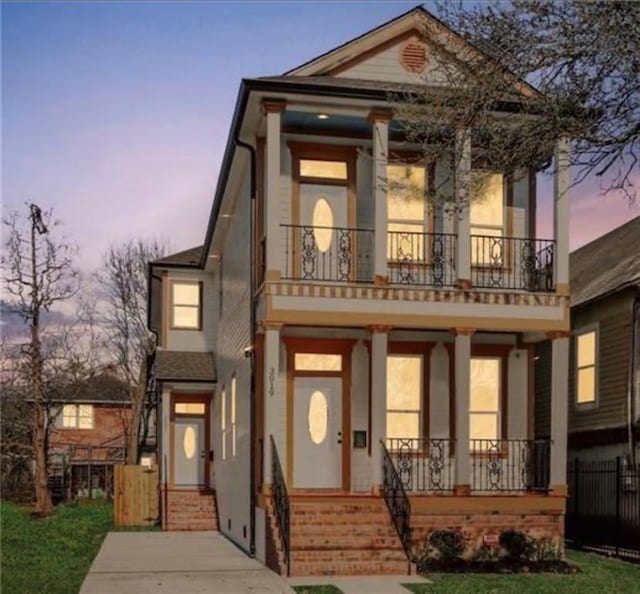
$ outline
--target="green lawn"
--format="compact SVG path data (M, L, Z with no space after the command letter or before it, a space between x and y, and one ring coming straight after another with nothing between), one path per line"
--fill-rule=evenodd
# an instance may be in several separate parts
M296 594L342 594L342 591L336 587L332 585L313 585L309 586L294 586L293 588Z
M640 565L609 559L593 554L570 551L567 554L569 560L577 564L583 572L577 574L559 575L555 574L499 575L459 574L431 574L427 576L434 584L408 584L404 586L416 594L554 594L558 593L577 594L629 594L640 593Z
M0 563L0 591L4 594L76 594L106 534L112 527L112 503L92 502L84 504L69 504L58 507L53 515L44 520L30 518L29 510L3 501L0 505Z

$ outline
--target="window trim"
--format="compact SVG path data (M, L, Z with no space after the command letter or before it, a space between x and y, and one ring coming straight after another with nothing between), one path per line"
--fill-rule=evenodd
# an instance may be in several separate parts
M220 424L221 446L221 460L225 462L227 458L226 437L227 432L226 411L227 407L226 398L226 388L223 384L221 392Z
M574 405L577 410L587 410L597 408L599 404L599 378L599 323L595 322L581 327L573 331L572 335L574 352L573 355L573 401ZM581 402L578 401L578 378L580 369L578 365L578 338L583 335L588 334L593 332L595 334L594 341L594 395L594 399L589 401ZM584 369L591 366L581 367Z
M169 283L170 327L171 330L191 331L202 331L202 324L203 282L199 280L188 280L172 279ZM198 311L198 323L197 327L181 326L175 324L175 306L190 307L195 307L197 306L177 304L174 301L174 285L181 285L198 286L198 303L197 307Z
M95 405L91 403L76 403L68 402L61 405L59 414L58 415L59 421L57 428L64 431L71 430L89 431L95 429ZM86 406L90 407L91 413L91 427L80 427L79 423L80 415L79 416L80 406ZM64 426L64 408L68 406L74 407L75 411L74 417L75 419L75 426Z
M230 401L230 413L231 445L231 458L235 460L237 452L237 377L235 372L231 376L230 394L231 392Z

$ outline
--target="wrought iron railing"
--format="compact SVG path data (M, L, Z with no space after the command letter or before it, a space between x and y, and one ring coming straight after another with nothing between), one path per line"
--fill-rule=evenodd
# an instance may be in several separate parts
M555 244L553 240L496 236L471 235L471 279L473 287L519 290L534 292L548 292L554 290L553 264Z
M272 495L276 518L277 519L283 553L286 566L287 576L290 574L290 512L289 499L285 481L276 446L272 435L270 437L271 451Z
M281 225L283 237L285 257L283 278L288 279L315 281L358 282L373 282L374 230L315 226Z
M454 482L454 468L453 447L454 439L402 438L387 438L386 443L389 454L405 491L412 492L448 492L453 490Z
M503 439L471 439L470 444L471 468L471 489L475 492L547 492L549 488L550 456L550 441L541 439L533 440Z
M456 235L444 233L430 233L395 231L388 231L387 240L389 279L392 284L424 285L438 287L453 287L456 281L455 262Z
M411 506L410 501L406 493L401 479L397 472L389 452L383 441L381 443L382 453L383 487L383 495L392 520L402 544L407 557L410 563L411 537L411 528L410 524L411 512Z

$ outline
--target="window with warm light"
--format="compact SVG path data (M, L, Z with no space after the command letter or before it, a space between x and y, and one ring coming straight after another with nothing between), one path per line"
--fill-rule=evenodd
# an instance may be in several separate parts
M220 416L221 438L221 454L222 460L226 460L226 435L227 431L226 416L226 392L223 387L221 394L221 411Z
M320 178L340 180L347 180L347 166L346 162L342 161L316 160L308 159L300 159L300 177Z
M425 167L421 165L395 164L389 164L387 168L388 187L387 192L388 244L388 260L406 259L407 256L416 261L425 260L424 248L425 214L426 172Z
M61 421L60 426L65 429L94 429L94 409L93 405L83 404L67 404L62 407L61 416Z
M205 404L200 402L179 402L175 404L175 414L199 415L203 415L205 412Z
M502 264L504 255L503 251L504 241L490 238L500 238L504 236L504 175L497 173L489 173L481 171L472 172L471 180L470 231L472 238L471 244L473 264Z
M423 355L388 355L387 362L386 435L388 439L397 438L419 438L421 434L421 419L423 380Z
M303 353L295 353L294 363L296 371L321 371L338 372L342 370L342 356L338 354Z
M483 449L483 442L473 440L496 440L500 438L500 405L502 362L501 358L491 357L473 357L470 362L470 404L469 435L474 449Z
M234 459L236 455L237 441L236 409L237 385L236 376L234 375L231 381L231 434L232 450L231 454Z
M578 404L582 404L595 403L597 391L596 389L597 373L597 333L595 329L578 333L575 337L576 363L576 400Z
M176 329L201 330L201 282L171 282L171 328Z

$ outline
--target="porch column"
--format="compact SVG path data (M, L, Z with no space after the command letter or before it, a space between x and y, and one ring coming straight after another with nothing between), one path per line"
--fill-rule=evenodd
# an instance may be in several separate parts
M454 358L455 380L455 425L456 429L455 458L455 472L454 493L461 495L469 495L471 487L470 464L470 442L469 419L471 339L474 330L466 328L455 328Z
M556 244L554 258L554 280L557 293L569 295L569 230L570 208L570 196L569 192L571 181L570 176L569 155L570 143L568 138L562 138L557 141L555 151L554 190L554 236Z
M374 490L379 490L382 484L382 461L380 441L386 438L386 402L388 335L390 327L386 326L371 326L371 408L370 412L371 418L371 442L372 482Z
M264 206L265 216L266 248L265 260L266 272L265 280L276 281L280 279L282 266L281 259L281 241L280 218L279 214L281 197L280 183L281 171L281 113L286 109L285 101L263 100L262 108L266 118L266 177Z
M271 465L271 436L273 435L279 457L285 473L286 455L286 436L283 431L282 423L278 421L282 416L282 411L286 411L286 403L279 379L280 373L280 333L282 324L268 322L263 323L264 331L264 363L263 367L264 417L263 473L265 486L272 484Z
M369 115L369 119L372 123L372 143L373 147L372 178L372 190L374 201L374 227L375 231L374 266L374 283L379 284L387 284L388 280L387 259L387 174L388 148L388 123L391 119L391 112L374 110Z
M458 288L471 289L471 263L470 220L470 195L471 149L471 131L466 128L456 130L455 151L455 169L454 174L455 204L457 208L457 232L456 271Z
M569 362L569 332L556 332L548 335L552 340L552 366L551 389L551 430L550 471L550 490L566 495L567 436L568 412L568 384Z

